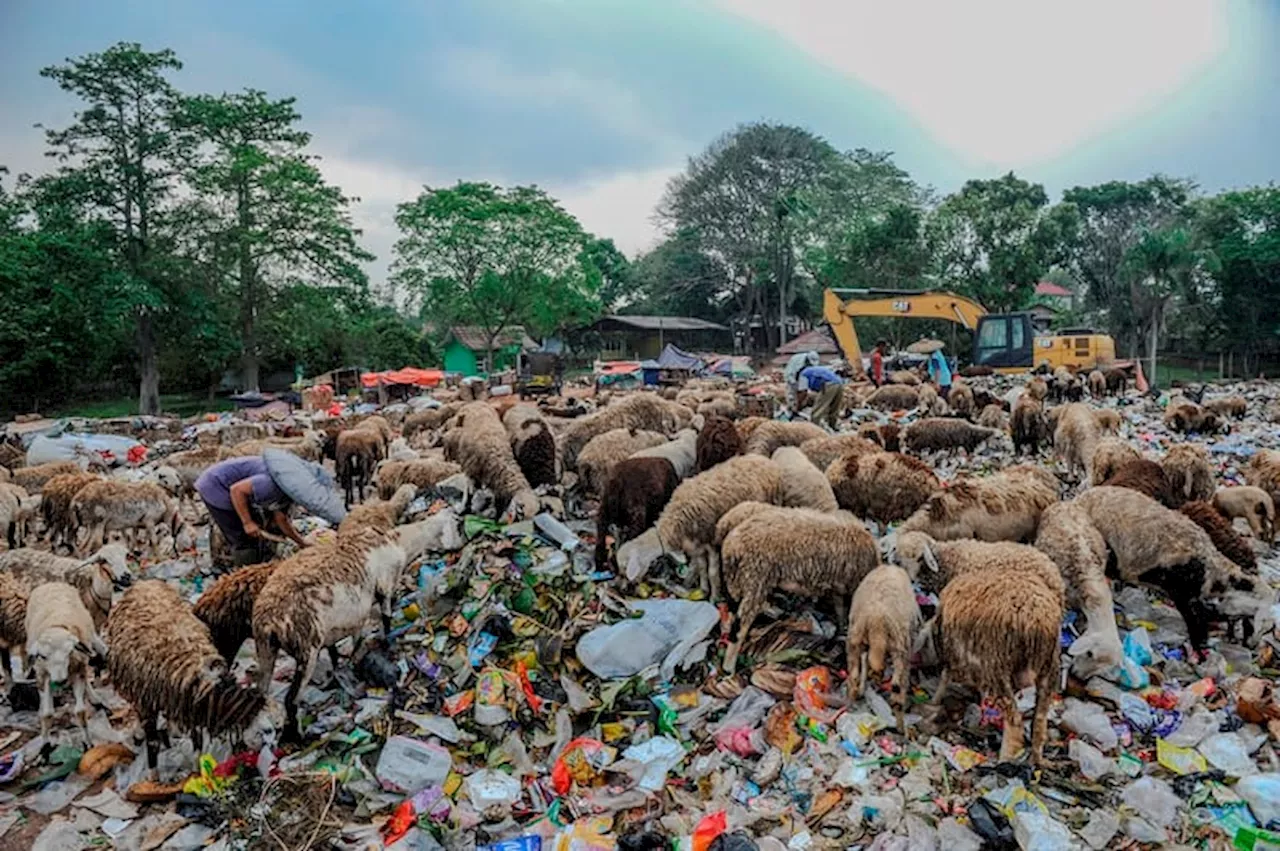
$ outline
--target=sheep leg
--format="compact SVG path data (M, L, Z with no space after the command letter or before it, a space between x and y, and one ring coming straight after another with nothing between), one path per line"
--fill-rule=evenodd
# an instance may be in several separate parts
M296 668L294 677L285 696L286 725L282 735L282 743L294 744L301 742L301 735L298 727L297 714L297 699L303 686L309 681L313 673L318 657L318 648L309 651L305 664L300 665Z
M835 618L838 626L838 630L847 633L849 628L849 602L848 595L844 594L837 594L835 597Z
M339 654L336 645L332 644L328 646L327 650L333 672L336 674L339 664Z
M158 753L155 744L157 743L158 735L155 717L151 717L143 720L144 738L144 749L146 753L148 768L154 771L157 767Z
M751 628L762 607L763 601L749 592L740 603L738 617L738 632L736 640L731 643L726 650L723 669L727 673L732 674L735 670L737 657L741 647L748 637Z
M607 529L602 522L597 522L597 537L595 549L595 566L597 571L604 571L609 561L609 556L607 540Z
M13 522L8 524L7 531L7 536L8 546L10 550L17 549L16 536L17 524Z
M87 722L88 712L86 704L86 682L83 673L72 677L72 686L74 698L74 706L78 724L86 749L92 746L87 729Z
M270 694L270 688L274 673L275 662L277 654L276 650L272 647L269 640L264 638L260 640L255 640L259 686L260 691L265 695Z
M865 648L860 642L849 641L847 645L847 671L846 690L847 702L850 706L862 692L866 681L863 679L862 658Z
M1023 747L1023 717L1017 706L1015 696L1011 685L1006 687L1006 693L998 699L998 703L1004 715L1005 723L999 755L1000 761L1009 761L1015 758Z
M14 676L12 666L12 660L9 648L8 646L0 646L0 668L6 680L12 680Z
M46 758L53 751L53 744L50 738L50 732L51 722L54 710L50 678L47 672L42 669L37 672L37 683L39 690L39 709L41 736L43 743L41 750L42 759Z
M1036 681L1036 701L1034 709L1030 757L1032 764L1042 764L1044 746L1047 739L1047 719L1052 701L1053 692L1059 681L1059 667L1058 654L1055 650L1049 664L1040 673Z
M705 557L706 568L703 575L709 595L709 600L715 602L723 599L720 554L712 547Z
M934 695L930 701L930 706L941 706L945 695L949 686L949 672L948 668L944 666L940 676L939 683Z
M909 681L909 657L907 652L898 652L893 655L893 663L894 671L891 683L891 691L894 703L895 718L899 729L905 737L909 733L905 720L905 712L908 701Z

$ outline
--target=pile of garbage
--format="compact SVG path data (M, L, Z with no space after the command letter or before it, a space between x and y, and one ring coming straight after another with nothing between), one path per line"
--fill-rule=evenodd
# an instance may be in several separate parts
M1043 767L996 761L1003 721L995 705L959 694L937 709L928 705L938 676L914 669L907 736L896 730L886 683L871 683L852 703L845 698L843 633L830 606L775 594L772 618L746 642L736 677L719 671L731 612L705 600L675 563L635 584L594 566L592 521L543 515L514 525L470 514L461 551L412 566L387 643L365 640L335 672L324 655L300 699L304 748L233 754L225 742L209 742L206 754L176 736L152 781L128 742L127 704L101 687L111 720L98 713L89 726L94 747L84 752L71 726L42 761L35 707L12 699L0 713L0 809L0 844L38 849L113 848L484 848L517 851L822 849L1099 849L1118 846L1280 848L1280 701L1276 694L1279 607L1246 647L1219 636L1203 660L1190 657L1185 626L1177 611L1142 588L1119 588L1115 602L1126 654L1122 666L1084 680L1065 673ZM1280 445L1280 426L1249 420L1225 437L1205 440L1223 482L1237 481L1243 460L1259 448ZM175 582L194 600L214 578L204 549L184 559L140 566L140 574ZM1144 452L1158 452L1172 441L1153 403L1123 406L1126 435ZM943 478L1007 464L1007 452L997 445L941 464ZM1280 557L1259 558L1260 576L1280 587ZM1070 615L1061 632L1066 659L1082 626ZM442 509L445 502L427 495L410 508L418 516ZM309 519L299 527L315 538L333 534L321 520ZM273 687L282 694L292 670L282 665ZM1034 702L1030 688L1017 697L1025 712ZM252 654L243 649L237 665L243 674Z

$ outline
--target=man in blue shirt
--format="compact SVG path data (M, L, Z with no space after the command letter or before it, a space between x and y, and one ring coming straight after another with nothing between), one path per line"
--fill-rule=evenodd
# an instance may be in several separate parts
M232 550L232 562L237 567L269 560L273 556L274 548L264 535L263 524L268 522L302 548L308 544L292 525L287 512L292 502L271 477L261 456L229 458L206 469L196 481L195 486L211 518L223 535Z
M941 397L945 400L950 390L952 383L952 377L950 368L942 352L940 348L931 354L928 361L928 370L930 378L938 385Z
M825 420L830 429L835 429L842 408L844 380L834 371L828 367L818 365L805 368L800 374L801 381L811 393L817 394L810 420L820 424Z

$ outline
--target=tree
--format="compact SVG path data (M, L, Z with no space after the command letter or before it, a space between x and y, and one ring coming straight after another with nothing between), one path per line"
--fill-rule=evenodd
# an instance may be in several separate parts
M1027 304L1041 275L1061 256L1074 227L1074 212L1068 204L1050 208L1043 186L1029 183L1010 173L998 179L968 181L960 191L944 199L932 216L927 230L942 284L978 301L993 312L1009 312Z
M1076 209L1077 227L1068 242L1064 260L1066 266L1084 286L1084 300L1088 306L1101 313L1112 333L1128 344L1130 353L1136 356L1142 347L1143 333L1131 299L1131 286L1128 277L1133 268L1128 258L1147 233L1173 225L1185 218L1193 185L1188 181L1160 176L1154 176L1138 183L1115 181L1088 187L1075 187L1064 192L1064 203Z
M40 73L86 103L71 125L61 130L47 130L48 154L61 162L60 176L93 205L92 215L110 223L115 232L114 249L130 279L129 290L133 297L139 377L139 411L148 414L159 413L159 376L155 319L169 301L162 269L168 201L174 188L176 143L169 121L176 95L166 76L182 66L172 51L145 52L137 43L120 43L103 52L67 60L65 65L45 67Z
M1198 256L1189 232L1180 226L1145 232L1126 258L1126 274L1130 288L1130 303L1138 320L1140 331L1146 335L1149 366L1149 380L1154 387L1157 380L1157 359L1158 337L1167 307L1174 297L1187 291L1198 262Z
M601 307L606 310L614 310L634 294L630 260L617 248L612 239L602 238L592 238L584 249L587 259L599 273L599 285L598 290Z
M449 188L426 189L418 198L397 207L396 221L402 235L395 247L394 275L398 282L422 296L422 313L438 323L479 326L485 336L487 369L498 334L512 325L526 323L544 329L558 327L566 314L595 310L599 274L588 274L592 267L584 251L590 240L575 218L538 187L503 188L486 183L461 183Z
M360 263L374 258L359 245L348 207L352 200L327 183L305 150L311 135L295 127L300 119L292 98L271 101L263 92L251 89L239 94L203 95L182 98L175 120L191 144L193 163L189 182L209 212L210 231L206 235L215 261L231 285L238 308L243 390L258 390L260 361L259 322L273 291L290 281L302 280L360 289L368 285Z
M688 316L719 322L725 320L733 288L726 269L723 265L700 250L698 237L688 230L680 230L632 263L631 275L634 286L634 302L626 307L625 312Z
M713 142L703 153L691 158L685 172L671 180L657 212L671 232L682 230L697 236L701 250L723 265L736 285L734 297L741 312L763 317L770 348L778 345L780 335L773 332L766 286L774 287L779 333L785 336L785 320L792 296L798 246L807 239L803 229L813 220L803 214L804 200L835 172L839 155L826 141L799 127L759 123L743 125Z

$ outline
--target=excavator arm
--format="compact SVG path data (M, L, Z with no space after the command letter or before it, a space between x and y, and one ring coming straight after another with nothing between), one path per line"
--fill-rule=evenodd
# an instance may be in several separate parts
M973 301L953 293L937 291L929 292L870 290L841 290L825 289L824 294L824 317L851 368L858 377L863 375L861 350L852 318L863 316L890 316L904 318L940 319L959 323L968 330L975 330L981 317L987 314L985 308ZM853 294L855 298L844 302L838 293ZM856 297L865 295L881 297L864 299Z

